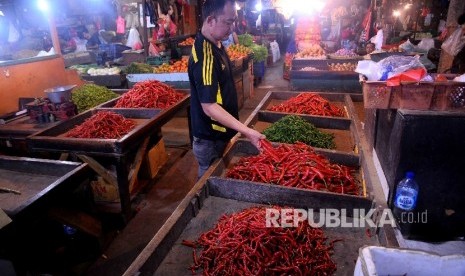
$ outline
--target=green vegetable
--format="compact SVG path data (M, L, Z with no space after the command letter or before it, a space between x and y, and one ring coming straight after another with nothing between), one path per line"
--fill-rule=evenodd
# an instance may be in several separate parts
M271 141L276 142L292 144L299 141L314 147L331 149L335 149L334 135L324 133L319 130L312 124L298 116L294 115L289 115L282 118L263 131L263 134L266 135L267 139Z
M239 44L244 46L249 47L253 44L253 36L249 34L245 34L241 35L238 35Z
M126 68L126 73L129 74L136 74L153 73L154 68L151 65L143 63L133 62Z
M105 87L93 84L85 84L81 86L76 88L72 92L71 97L73 102L77 105L78 111L80 113L115 98L120 95Z
M253 58L254 62L261 62L266 60L268 56L268 51L266 47L261 45L255 44L251 44L253 45L249 48L253 51Z

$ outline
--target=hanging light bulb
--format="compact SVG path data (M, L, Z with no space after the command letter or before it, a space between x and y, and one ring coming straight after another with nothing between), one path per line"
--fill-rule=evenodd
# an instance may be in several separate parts
M48 12L49 10L49 5L48 1L44 0L38 0L37 5L40 11L41 10L43 12Z

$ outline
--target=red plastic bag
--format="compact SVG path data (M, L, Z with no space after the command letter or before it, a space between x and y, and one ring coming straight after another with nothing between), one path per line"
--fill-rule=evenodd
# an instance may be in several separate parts
M396 75L388 79L386 85L389 86L397 86L401 84L401 82L418 82L422 80L426 75L427 71L423 68L420 68L416 69L411 69Z

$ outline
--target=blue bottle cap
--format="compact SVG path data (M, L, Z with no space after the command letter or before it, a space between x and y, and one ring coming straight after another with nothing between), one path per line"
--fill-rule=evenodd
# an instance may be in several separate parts
M406 178L411 179L413 179L415 176L414 172L409 171L407 172L406 173Z

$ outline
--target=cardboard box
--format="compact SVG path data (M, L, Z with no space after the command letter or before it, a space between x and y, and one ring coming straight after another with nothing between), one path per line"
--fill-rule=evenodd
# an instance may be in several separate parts
M465 256L459 255L440 256L436 254L418 250L392 248L388 248L375 246L367 246L360 249L359 255L354 272L354 276L394 275L420 275L424 276L435 275L465 275Z
M160 141L149 150L144 161L142 165L140 175L146 178L153 179L158 173L161 168L167 163L168 157L165 148L164 140L160 138Z
M146 152L139 170L138 172L138 176L147 179L153 179L158 173L162 167L166 164L168 157L165 148L164 140L161 138L159 142ZM91 182L91 187L93 191L94 200L98 202L120 202L118 187L117 186L107 182L106 180L99 176L98 175L97 180ZM137 181L131 182L129 189L130 194L132 194L140 188L139 185L145 182L136 180Z
M109 183L99 176L96 181L91 181L91 186L93 193L94 200L97 202L120 202L119 196L119 192L118 187Z

